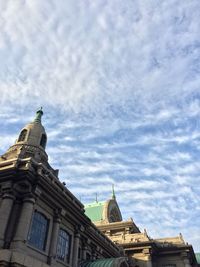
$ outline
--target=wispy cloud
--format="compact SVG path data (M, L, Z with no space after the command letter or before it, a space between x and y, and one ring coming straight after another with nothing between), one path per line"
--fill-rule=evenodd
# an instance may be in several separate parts
M33 111L42 105L45 112L44 123L48 136L47 150L50 162L54 167L60 169L60 179L66 182L67 187L85 202L94 201L96 191L102 201L110 196L112 183L116 185L117 196L124 218L133 217L141 229L146 227L151 236L159 237L176 235L180 232L184 233L185 240L194 244L196 250L200 250L199 206L200 180L199 176L200 132L199 116L200 112L200 95L199 91L200 77L200 43L199 39L200 17L200 5L199 0L152 1L154 0L135 1L80 1L48 0L40 1L8 0L0 2L0 105L0 152L3 153L15 140L19 131L25 124L33 119Z

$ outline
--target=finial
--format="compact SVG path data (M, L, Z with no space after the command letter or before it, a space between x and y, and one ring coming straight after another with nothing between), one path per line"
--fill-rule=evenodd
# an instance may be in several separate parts
M114 184L112 184L112 199L114 199L115 201L116 197L114 188Z
M35 116L34 122L39 123L41 123L41 118L43 114L42 107L36 112L36 118Z

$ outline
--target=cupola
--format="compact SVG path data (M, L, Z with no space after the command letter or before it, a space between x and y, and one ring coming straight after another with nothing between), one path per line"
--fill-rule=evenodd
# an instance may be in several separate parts
M38 147L41 149L45 149L47 141L47 136L44 128L41 123L41 118L43 114L42 108L36 112L36 116L33 122L30 123L25 126L21 131L17 140L16 140L15 144L25 144L33 146Z
M22 159L31 157L35 160L40 163L40 162L48 165L47 160L48 162L48 157L45 151L45 149L47 141L47 136L44 128L42 124L41 120L43 113L42 108L40 108L36 113L35 119L31 122L26 125L22 128L14 145L9 148L5 154L1 157L0 161L2 160L6 160L14 158L20 158Z

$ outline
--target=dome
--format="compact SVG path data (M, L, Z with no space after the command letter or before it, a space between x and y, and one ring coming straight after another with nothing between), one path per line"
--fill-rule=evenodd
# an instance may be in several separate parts
M118 222L122 221L122 218L120 210L117 203L116 199L110 199L104 202L99 202L97 201L93 203L85 205L85 213L91 220L93 222L98 224L99 223L107 223Z
M41 123L41 118L43 114L42 108L36 112L36 117L34 121L26 125L21 131L18 138L15 143L16 144L25 144L33 146L40 147L41 149L45 149L47 140L47 138L45 130Z
M36 116L33 122L29 123L22 128L16 141L14 145L10 147L6 153L0 158L4 160L5 160L13 158L26 158L30 157L34 158L37 162L47 163L48 159L48 157L45 151L45 149L47 141L47 136L44 128L41 122L41 120L43 113L42 108L36 112Z

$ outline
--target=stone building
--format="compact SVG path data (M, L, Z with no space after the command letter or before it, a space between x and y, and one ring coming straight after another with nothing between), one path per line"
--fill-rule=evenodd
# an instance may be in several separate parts
M110 238L111 240L125 251L125 255L127 256L130 267L189 267L196 266L197 262L195 256L192 246L185 243L181 234L177 237L154 239L150 238L145 230L142 234L132 219L126 221L122 221L122 217L118 206L114 192L113 193L112 198L104 202L97 202L85 205L85 209L86 215L90 218L100 231Z
M14 145L9 148L0 158L0 266L25 267L46 267L50 266L61 267L65 266L70 267L85 266L113 266L124 267L128 266L122 250L100 231L90 220L85 214L83 205L66 187L58 178L58 170L53 169L48 162L48 156L45 151L45 147L47 142L47 136L44 127L42 126L41 119L43 112L39 110L34 121L26 125L21 131Z
M121 213L114 193L109 201L97 202L84 206L66 187L58 178L58 170L53 169L48 162L48 156L45 151L47 136L41 121L43 111L39 110L34 121L26 125L21 131L16 141L0 158L0 267L46 267L50 266L57 267L178 267L194 267L196 263L192 246L186 244L181 237L162 239L151 239L146 232L142 233L132 220L123 221Z

